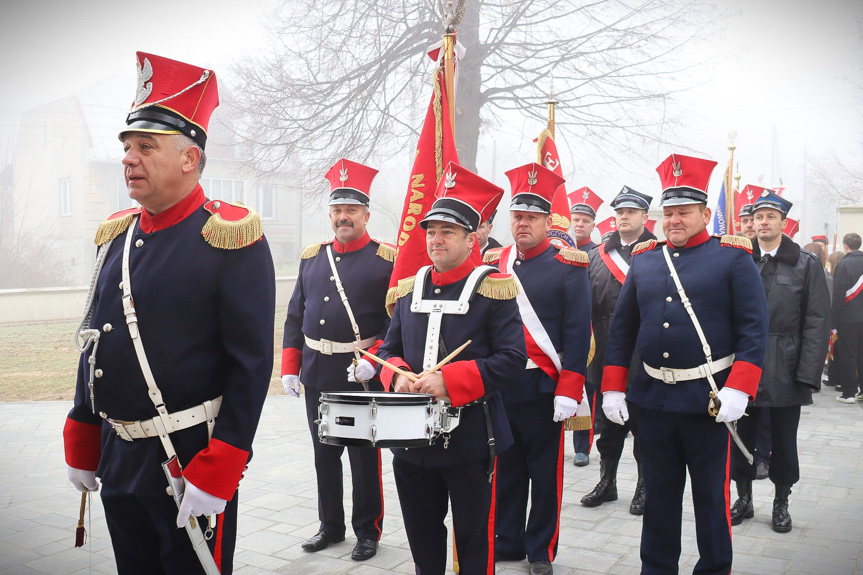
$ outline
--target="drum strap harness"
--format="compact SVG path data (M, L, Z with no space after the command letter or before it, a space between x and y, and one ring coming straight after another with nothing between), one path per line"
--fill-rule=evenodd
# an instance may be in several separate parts
M441 352L446 353L441 332L442 319L444 314L465 315L468 311L472 300L475 296L479 285L486 276L497 271L494 267L483 265L476 268L471 272L457 300L435 300L423 298L424 288L432 266L425 266L419 269L416 275L411 304L411 312L428 314L429 318L424 349L423 370L430 369L440 358ZM488 479L491 484L493 479L496 450L487 398L485 396L468 405L480 403L483 409L487 433L487 442L489 453ZM449 434L444 435L444 448L448 448Z

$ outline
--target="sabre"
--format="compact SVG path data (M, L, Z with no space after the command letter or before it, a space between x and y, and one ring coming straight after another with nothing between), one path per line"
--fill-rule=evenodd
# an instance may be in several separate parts
M736 426L731 423L726 421L725 424L732 438L750 465L753 464L753 456L745 446L736 429ZM709 394L710 398L711 398L708 407L708 413L715 418L718 414L721 407L721 402L718 397L716 391L711 390ZM715 390L715 385L712 376L708 378L711 385Z

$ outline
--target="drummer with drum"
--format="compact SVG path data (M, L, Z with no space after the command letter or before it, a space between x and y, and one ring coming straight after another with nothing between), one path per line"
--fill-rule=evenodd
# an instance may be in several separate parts
M283 385L287 394L299 397L301 379L305 389L306 412L314 449L320 525L319 532L302 544L304 550L314 553L345 539L341 456L345 447L320 443L316 424L321 392L360 391L366 388L382 390L375 368L355 351L355 346L374 352L381 344L389 324L384 302L396 252L392 246L371 239L366 229L369 218L369 188L378 170L340 158L325 175L331 186L329 213L335 239L307 247L303 252L296 285L290 301L284 331L281 369ZM383 512L380 450L372 448L348 447L353 486L352 526L357 538L351 557L359 562L375 556L381 535Z
M477 241L477 227L495 211L504 190L451 162L439 182L434 204L420 225L427 233L427 250L433 265L421 268L416 275L399 282L391 325L378 355L410 374L409 378L384 366L380 375L386 388L396 392L428 393L439 399L448 398L454 408L460 407L459 424L451 433L444 433L431 446L394 450L393 469L407 536L417 573L424 575L444 575L447 561L447 503L451 502L455 543L458 550L460 572L464 575L485 574L493 571L495 457L513 443L499 390L515 385L523 371L527 357L516 297L517 289L512 277L487 266L477 266L471 254ZM432 369L470 339L471 343L438 370Z

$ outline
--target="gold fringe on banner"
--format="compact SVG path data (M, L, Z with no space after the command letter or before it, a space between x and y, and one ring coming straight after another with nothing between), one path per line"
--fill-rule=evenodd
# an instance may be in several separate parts
M443 74L443 67L441 66L435 69L434 80L434 103L433 108L435 119L435 153L436 175L436 184L442 176L444 167L442 164L443 160L442 141L443 137L442 116L442 93L440 81L440 75ZM447 103L452 106L452 102Z
M316 243L306 247L301 254L301 259L309 259L318 255L321 247L321 243Z
M139 212L139 209L128 213L119 218L111 219L106 219L101 222L97 229L94 241L95 245L100 246L118 236L122 233L126 231L132 220Z
M746 250L747 252L752 253L752 243L747 237L728 235L723 235L720 239L720 245L724 247L732 247Z
M564 420L564 431L582 431L591 429L593 423L591 416L574 416Z
M202 235L207 242L214 247L222 249L238 249L246 247L260 240L263 234L261 221L257 213L249 207L241 206L248 210L248 214L236 221L226 221L217 213L210 216L202 230Z
M386 243L378 242L379 246L376 255L389 262L394 262L396 258L397 252L396 248Z
M551 136L551 131L547 128L543 129L538 138L537 143L537 158L536 163L543 165L542 150L546 140Z
M480 284L477 290L477 293L489 299L502 300L507 300L515 298L518 294L518 288L514 279L510 276L499 278L495 278L486 276Z

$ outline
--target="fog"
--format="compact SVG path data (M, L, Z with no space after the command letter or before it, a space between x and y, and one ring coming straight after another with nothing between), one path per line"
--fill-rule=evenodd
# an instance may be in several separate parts
M785 195L796 204L790 215L801 221L801 244L814 234L836 232L838 199L821 193L811 173L811 163L836 156L849 168L863 173L863 1L750 0L717 2L728 13L703 39L690 44L688 57L706 62L696 73L681 74L681 86L695 83L697 87L676 96L675 108L664 111L671 120L662 129L668 144L654 145L634 155L609 149L585 155L562 129L556 134L569 190L588 185L608 202L624 184L659 198L655 166L672 151L708 157L720 162L711 181L711 205L715 202L728 156L728 132L737 132L736 169L741 175L740 185L785 186ZM125 109L108 105L117 99L94 97L95 86L112 85L111 90L126 90L124 103L132 101L135 87L134 55L140 50L214 69L225 89L237 83L229 74L234 63L266 49L262 26L276 2L272 0L170 2L154 0L144 5L88 1L71 3L13 0L0 8L0 157L4 168L63 146L51 130L76 110L55 104L73 96L94 98L84 116L122 127ZM30 176L14 167L0 185L18 185L0 205L0 252L19 239L50 237L58 266L68 268L54 282L80 285L89 277L92 225L57 224L57 182L21 183ZM505 171L535 158L534 139L544 126L523 118L503 118L480 138L478 172L506 188ZM264 229L282 242L277 258L280 273L291 274L300 246L329 237L328 223L319 202L305 200L304 211L277 209ZM412 143L402 155L384 166L372 189L372 236L392 241L414 151ZM116 179L121 176L119 141L87 133L91 146L104 151L98 161L107 165L116 162ZM47 136L23 148L22 119L35 109L52 114L39 116ZM259 181L245 191L243 197L252 207L263 198ZM505 243L509 240L505 220L499 217L494 235ZM115 191L97 220L123 204ZM598 221L612 214L606 203L599 212ZM289 192L290 184L282 180L277 184ZM327 190L321 173L320 192ZM681 88L670 83L669 94Z

